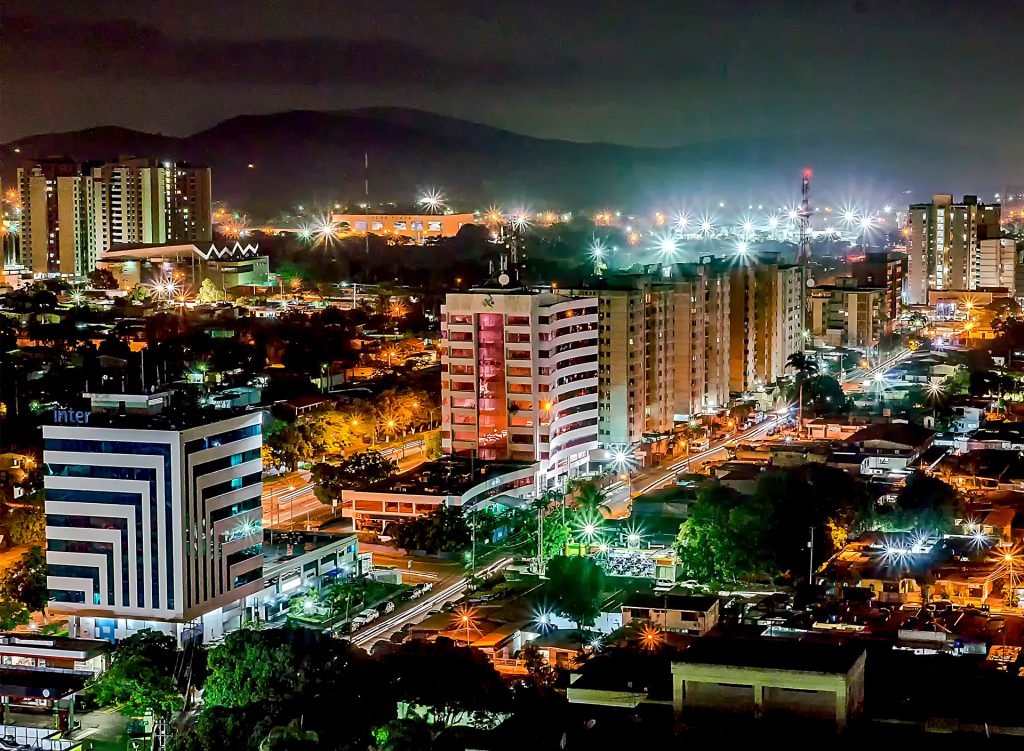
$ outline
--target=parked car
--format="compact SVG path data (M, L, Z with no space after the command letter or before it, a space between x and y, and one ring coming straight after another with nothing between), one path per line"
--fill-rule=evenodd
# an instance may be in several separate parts
M389 600L376 606L376 610L380 615L392 613L395 609L395 603Z

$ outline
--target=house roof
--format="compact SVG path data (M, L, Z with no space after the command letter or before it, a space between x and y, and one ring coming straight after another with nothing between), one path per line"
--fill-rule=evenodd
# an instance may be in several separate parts
M864 443L870 441L882 441L912 447L922 446L935 436L935 431L912 423L894 422L890 423L880 423L864 427L849 437L848 442L853 443Z
M675 662L822 673L847 673L865 651L862 647L851 645L838 645L788 640L775 640L770 638L744 639L706 637L695 641L677 658Z
M635 593L624 598L621 607L628 607L708 612L719 599L713 596L689 595L675 594Z

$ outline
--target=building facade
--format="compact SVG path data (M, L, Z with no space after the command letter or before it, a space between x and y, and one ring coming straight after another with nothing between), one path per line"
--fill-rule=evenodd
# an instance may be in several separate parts
M867 253L862 261L851 263L850 268L851 276L855 279L858 287L885 289L885 305L889 319L894 321L898 318L903 300L906 278L907 257L905 252L879 252L875 253Z
M810 296L810 333L816 344L823 344L835 347L854 347L863 348L877 346L880 338L888 330L889 322L885 305L885 289L856 287L853 279L840 277L838 285L821 286L812 290Z
M175 242L210 243L212 239L211 180L209 168L184 164L158 163L142 159L130 159L102 165L82 165L68 159L51 159L27 163L18 170L19 193L23 209L20 244L21 262L36 275L84 276L94 269L98 257L115 245Z
M729 388L734 393L752 392L774 382L785 374L788 357L802 348L804 316L803 307L802 270L799 266L779 265L777 255L760 258L756 263L736 265L730 272L730 347Z
M598 300L522 290L482 290L448 295L442 310L442 446L445 453L495 460L507 459L539 462L541 476L549 483L558 477L575 474L587 466L590 451L598 447Z
M446 237L454 237L462 226L476 223L476 215L469 213L463 214L431 214L417 215L395 214L334 214L331 220L341 233L363 235L368 233L377 235L409 238L419 242L429 238Z
M95 636L116 619L132 619L172 633L199 623L208 637L223 631L227 612L262 588L261 413L249 413L187 428L175 428L172 416L134 415L110 418L99 413L54 414L58 424L43 426L44 446L48 583L51 611L69 615L76 629L84 618Z
M1017 255L1015 241L1011 238L997 238L980 239L971 268L971 276L968 289L973 290L999 288L1006 288L1011 297L1016 297Z
M79 164L65 159L50 159L28 164L18 169L18 183L22 214L20 229L20 243L21 263L37 275L59 274L72 275L88 273L94 267L97 254L94 197L90 177L83 175Z
M928 292L938 290L966 290L975 288L980 262L981 242L988 240L996 240L1001 237L1000 222L1001 206L981 204L975 196L965 196L962 202L954 203L952 195L934 195L931 203L910 205L908 212L906 231L908 264L907 287L908 302L913 305L927 304Z

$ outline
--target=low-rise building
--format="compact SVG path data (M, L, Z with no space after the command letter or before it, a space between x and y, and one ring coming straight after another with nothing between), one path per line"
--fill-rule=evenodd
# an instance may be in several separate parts
M866 655L862 647L767 639L750 640L709 638L695 641L672 663L673 701L677 714L695 714L708 711L761 716L767 715L790 716L833 724L840 732L863 711Z
M716 596L695 596L676 594L636 593L625 599L621 607L622 611L623 626L628 626L635 621L648 622L666 631L684 633L696 636L703 636L717 625L719 618L719 602Z

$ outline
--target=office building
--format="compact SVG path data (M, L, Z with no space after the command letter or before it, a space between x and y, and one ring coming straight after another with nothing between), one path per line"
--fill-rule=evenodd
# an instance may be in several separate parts
M891 322L886 312L885 301L886 290L881 288L866 288L856 286L856 280L850 277L838 277L836 285L825 285L814 288L810 293L810 333L815 344L819 345L866 348L876 346L881 336L890 330Z
M442 445L445 453L494 460L538 461L543 482L585 471L591 450L598 448L598 300L594 297L579 297L518 289L495 288L448 295L442 310Z
M766 254L755 261L737 264L730 272L730 308L729 321L730 343L729 389L734 393L749 393L760 389L785 375L787 359L803 347L804 310L801 267L779 264L777 254Z
M975 196L965 196L962 202L954 203L952 195L934 195L931 203L910 205L908 213L906 230L908 263L907 282L907 296L909 304L918 305L927 304L928 292L939 290L967 290L976 288L979 274L981 242L1000 238L1000 206L981 204Z
M83 174L80 165L67 159L50 159L28 164L18 169L18 183L22 213L20 229L21 263L35 275L85 275L94 268L97 252L96 216L91 178Z
M905 252L874 252L865 254L863 260L850 264L850 272L858 287L873 288L883 288L885 292L885 306L889 320L894 321L898 318L903 299L906 277L907 256Z
M149 626L186 639L186 632L207 641L242 623L246 597L263 590L261 413L244 413L210 422L191 421L182 412L168 410L169 394L143 397L95 395L92 411L55 410L53 424L43 426L49 610L69 616L71 633L117 638Z

